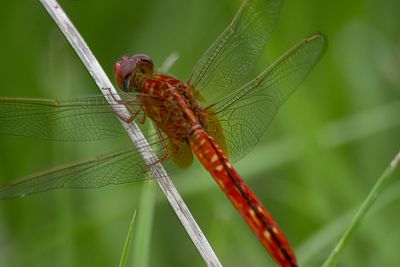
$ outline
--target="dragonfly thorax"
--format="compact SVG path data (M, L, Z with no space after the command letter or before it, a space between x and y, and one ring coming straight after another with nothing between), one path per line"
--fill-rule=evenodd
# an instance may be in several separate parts
M143 83L141 90L142 94L138 98L141 105L146 115L151 118L158 128L170 137L174 139L183 141L187 138L194 127L205 127L205 121L207 121L207 112L203 109L194 96L191 88L182 81L167 75L154 75Z

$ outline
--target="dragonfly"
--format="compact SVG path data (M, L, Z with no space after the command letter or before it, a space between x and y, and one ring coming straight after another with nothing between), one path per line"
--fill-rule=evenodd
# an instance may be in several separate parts
M149 119L154 127L154 134L148 135L149 141L159 154L161 163L174 165L181 168L190 166L195 156L213 178L268 252L279 266L298 266L295 254L278 224L231 164L245 156L256 144L281 106L305 78L322 56L326 46L326 40L323 34L313 34L297 43L254 79L245 81L262 53L276 23L282 4L281 0L246 0L242 4L232 22L203 55L195 66L187 82L167 74L157 73L151 58L143 54L122 57L113 67L122 100L117 100L131 111L132 116L123 120L129 122L136 121L142 123ZM100 96L95 95L68 100L60 100L0 97L0 134L24 136L55 141L85 141L105 139L122 135L124 131L108 103ZM112 184L120 184L149 179L149 172L139 153L133 148L126 148L85 161L74 163L37 174L4 186L0 188L0 199L25 196L31 194L61 188L96 188Z

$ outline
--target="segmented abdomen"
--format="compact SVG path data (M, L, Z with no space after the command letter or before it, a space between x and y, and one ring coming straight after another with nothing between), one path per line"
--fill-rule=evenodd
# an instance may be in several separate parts
M210 173L232 203L248 224L260 241L269 252L277 263L281 266L288 266L292 267L297 266L296 258L285 236L269 213L246 184L228 161L228 160L213 138L201 128L193 131L188 140L192 150L202 164Z

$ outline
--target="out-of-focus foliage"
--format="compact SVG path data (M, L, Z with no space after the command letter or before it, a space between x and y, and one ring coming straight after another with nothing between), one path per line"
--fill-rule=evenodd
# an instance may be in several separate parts
M328 37L329 45L326 54L306 81L281 110L265 136L249 155L235 165L277 220L296 250L301 266L320 266L354 213L392 157L400 147L400 2L395 0L333 1L305 1L286 1L271 40L257 66L258 73L297 41L313 32L321 31ZM138 208L142 184L131 185L112 186L96 190L61 190L0 202L0 266L117 266L133 210ZM162 1L120 0L116 1L64 0L61 4L110 76L114 62L124 54L147 53L160 66L166 57L176 51L181 56L169 72L177 77L187 79L197 59L228 24L239 6L241 1L182 0ZM97 94L98 90L83 66L38 1L4 1L0 10L0 95L60 98ZM207 173L196 166L176 175L176 184L224 266L275 266L268 255ZM55 143L8 136L0 136L0 179L2 183L64 163L90 157L128 144L126 136L115 141L80 143ZM342 266L392 266L400 261L398 246L400 238L399 183L395 179L358 231L340 262ZM146 242L150 242L149 266L203 266L202 260L160 192L155 209L151 234ZM138 219L145 213L138 210Z

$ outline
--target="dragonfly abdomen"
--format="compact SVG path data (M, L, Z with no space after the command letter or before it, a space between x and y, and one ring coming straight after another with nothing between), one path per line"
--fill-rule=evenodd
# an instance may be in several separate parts
M288 266L292 267L297 266L296 257L283 233L279 228L277 224L266 209L232 166L214 139L206 132L201 128L194 131L188 140L192 150L203 166L207 169L235 207L242 216L264 246L281 266Z

